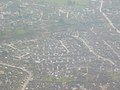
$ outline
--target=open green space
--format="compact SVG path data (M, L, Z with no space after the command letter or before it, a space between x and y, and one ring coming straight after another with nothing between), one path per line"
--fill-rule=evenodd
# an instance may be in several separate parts
M84 7L88 6L90 2L90 0L47 0L47 2L59 4L66 4L77 5L81 7L81 6Z

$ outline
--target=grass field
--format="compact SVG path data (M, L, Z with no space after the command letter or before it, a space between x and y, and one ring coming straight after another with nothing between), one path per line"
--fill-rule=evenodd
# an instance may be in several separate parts
M60 4L67 4L71 1L75 3L77 5L83 5L81 6L88 5L90 1L91 0L47 0L48 2Z
M73 6L71 5L75 6L80 7L78 8L83 9L87 7L88 5L89 7L90 0L47 0L47 2L57 4L65 5L69 5ZM71 1L73 2L70 2Z
M49 2L61 4L66 4L67 2L67 0L46 0Z

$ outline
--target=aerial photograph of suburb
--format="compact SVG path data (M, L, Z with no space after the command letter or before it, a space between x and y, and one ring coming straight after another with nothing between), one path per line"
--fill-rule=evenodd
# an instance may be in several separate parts
M120 90L120 0L0 0L0 90Z

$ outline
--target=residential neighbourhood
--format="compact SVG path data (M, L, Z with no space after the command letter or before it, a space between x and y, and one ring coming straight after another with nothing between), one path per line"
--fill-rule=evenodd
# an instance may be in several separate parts
M120 19L120 0L60 0L0 0L0 90L120 90Z

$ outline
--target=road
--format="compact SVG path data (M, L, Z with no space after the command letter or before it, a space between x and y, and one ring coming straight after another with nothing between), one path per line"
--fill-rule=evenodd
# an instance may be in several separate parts
M100 9L99 10L101 14L102 12L103 17L107 20L110 26L115 30L116 30L116 32L120 34L120 30L116 27L114 25L107 15L104 13L102 9L103 9L104 0L101 0Z
M23 85L21 90L25 90L27 85L28 85L29 81L33 80L32 79L32 75L33 77L32 73L24 68L11 65L4 63L0 62L0 64L6 66L19 69L25 72L29 75L25 80L25 83Z

